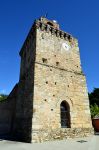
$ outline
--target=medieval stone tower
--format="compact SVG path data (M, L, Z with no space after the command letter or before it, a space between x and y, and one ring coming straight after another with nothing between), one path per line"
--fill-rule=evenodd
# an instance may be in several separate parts
M25 141L34 142L44 141L56 139L63 139L69 137L76 137L87 136L93 132L90 115L88 95L86 85L86 80L81 68L79 51L77 38L76 39L69 34L65 32L60 30L59 24L55 21L51 21L43 17L35 21L26 39L20 52L21 60L20 79L18 85L18 91L16 103L16 116L14 120L13 130L17 136Z

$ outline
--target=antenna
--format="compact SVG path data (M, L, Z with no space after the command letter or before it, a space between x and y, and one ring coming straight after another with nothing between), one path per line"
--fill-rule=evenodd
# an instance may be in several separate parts
M48 16L48 12L46 12L45 17L46 19Z

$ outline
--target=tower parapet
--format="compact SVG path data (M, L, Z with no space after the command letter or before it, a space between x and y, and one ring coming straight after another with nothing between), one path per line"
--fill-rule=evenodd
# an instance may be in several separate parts
M69 41L73 39L72 35L71 35L68 33L61 30L60 31L59 24L57 22L53 21L49 21L49 20L45 18L41 18L35 21L35 23L37 28L43 31L50 32L52 33L50 34L57 35L55 36L59 37L63 39L64 37L65 40L69 40Z
M35 20L29 33L21 49L19 54L21 55L23 51L23 49L25 49L30 41L31 39L32 38L36 35L34 34L36 29L38 29L42 31L44 31L48 33L52 33L50 34L54 35L59 38L63 39L67 41L69 41L75 44L79 43L78 42L77 39L72 36L72 35L68 33L63 31L63 30L60 29L59 25L56 21L52 20L54 21L51 21L46 18L42 17L39 19Z

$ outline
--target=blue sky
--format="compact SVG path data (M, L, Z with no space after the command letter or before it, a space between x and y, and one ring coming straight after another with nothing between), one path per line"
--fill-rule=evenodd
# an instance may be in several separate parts
M99 1L97 0L16 0L18 1L10 0L3 0L1 1L0 2L0 93L3 93L8 94L16 83L17 83L19 79L20 63L19 51L25 39L34 20L34 19L38 18L43 15L45 15L47 11L48 13L48 18L51 19L57 20L61 27L61 29L72 34L74 37L78 38L79 42L80 52L81 57L82 67L87 79L87 83L89 92L93 90L94 87L99 87Z

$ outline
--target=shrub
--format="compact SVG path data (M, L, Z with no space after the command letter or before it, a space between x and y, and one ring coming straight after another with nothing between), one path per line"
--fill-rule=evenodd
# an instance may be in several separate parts
M1 94L0 95L0 101L2 101L6 99L7 99L7 95Z
M96 104L90 106L91 114L92 118L99 118L99 106Z

